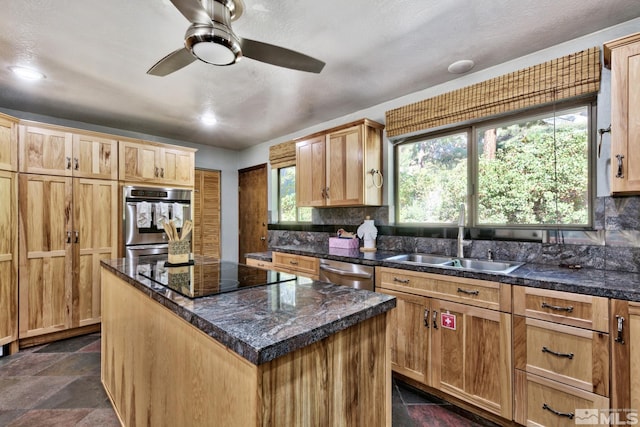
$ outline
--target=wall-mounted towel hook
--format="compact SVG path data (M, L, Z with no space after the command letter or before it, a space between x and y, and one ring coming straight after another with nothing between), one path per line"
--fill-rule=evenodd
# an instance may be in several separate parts
M601 153L601 149L603 138L603 134L606 133L611 133L611 123L606 129L602 128L598 129L599 138L598 147L598 158L600 158Z

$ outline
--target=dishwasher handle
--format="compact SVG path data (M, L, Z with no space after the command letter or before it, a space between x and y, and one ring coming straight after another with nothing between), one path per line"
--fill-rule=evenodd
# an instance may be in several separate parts
M345 276L361 278L366 279L371 279L372 275L369 273L365 273L348 271L339 269L325 265L321 264L320 269L328 272L336 274L341 276Z

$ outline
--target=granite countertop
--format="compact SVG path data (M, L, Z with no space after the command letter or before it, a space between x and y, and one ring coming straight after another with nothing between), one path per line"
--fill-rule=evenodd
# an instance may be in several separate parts
M392 309L396 304L395 298L383 294L355 289L302 278L289 282L248 288L213 296L191 299L151 280L137 274L138 260L121 258L101 261L103 267L213 338L254 364L264 363L323 339L344 329ZM218 261L211 258L196 256L195 263L204 263ZM145 257L145 263L164 259L160 257Z
M271 249L276 251L375 266L380 266L461 277L493 281L515 285L533 287L554 290L640 302L640 274L635 273L585 268L579 269L572 269L551 265L526 263L511 273L507 274L483 272L465 271L457 269L436 267L385 261L385 259L403 252L380 251L376 252L361 252L357 250L336 249L330 248L322 249L300 246L278 246ZM246 254L247 257L261 259L267 261L271 260L271 251L258 253Z

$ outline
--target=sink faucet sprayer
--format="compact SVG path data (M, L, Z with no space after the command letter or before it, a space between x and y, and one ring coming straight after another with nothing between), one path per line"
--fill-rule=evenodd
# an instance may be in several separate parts
M461 202L460 207L460 212L458 224L457 252L457 258L464 258L464 254L463 247L471 242L464 240L464 231L465 209L465 204Z

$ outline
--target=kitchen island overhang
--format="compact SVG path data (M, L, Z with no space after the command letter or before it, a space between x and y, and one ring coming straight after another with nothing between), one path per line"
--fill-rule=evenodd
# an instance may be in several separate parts
M102 381L124 425L181 425L305 425L391 425L391 379L390 358L387 342L387 312L395 306L395 299L385 295L314 281L299 280L250 288L203 298L188 298L137 274L137 259L117 259L102 262L102 346ZM213 263L214 259L196 258L196 263Z

